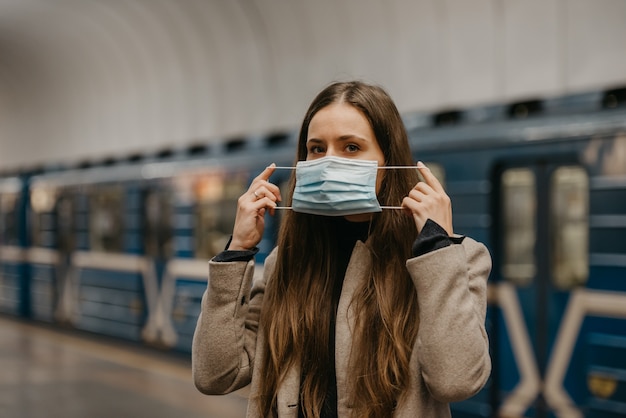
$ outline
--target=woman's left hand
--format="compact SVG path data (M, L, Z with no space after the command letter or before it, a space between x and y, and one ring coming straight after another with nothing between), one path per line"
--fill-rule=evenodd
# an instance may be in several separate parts
M448 235L453 235L452 216L451 200L443 188L441 184L428 168L421 161L417 163L417 167L425 181L417 184L402 201L402 206L406 212L412 215L419 233L422 229L429 218L447 231Z

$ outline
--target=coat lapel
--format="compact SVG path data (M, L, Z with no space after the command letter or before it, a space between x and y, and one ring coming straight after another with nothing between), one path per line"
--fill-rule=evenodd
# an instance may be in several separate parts
M349 387L350 383L347 378L350 360L350 349L353 339L353 334L355 323L353 308L351 305L352 298L359 284L365 280L371 264L371 258L368 249L363 242L357 241L348 265L339 302L336 321L335 363L337 380L338 410L338 416L348 416L350 406L348 402Z
M277 395L277 401L278 417L284 418L297 417L299 408L300 377L301 373L300 367L295 365L288 370L284 383L280 385Z

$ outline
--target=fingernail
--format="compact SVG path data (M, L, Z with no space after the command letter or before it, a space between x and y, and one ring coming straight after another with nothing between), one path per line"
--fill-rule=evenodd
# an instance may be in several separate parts
M425 164L421 161L418 161L417 164L417 168L426 168Z

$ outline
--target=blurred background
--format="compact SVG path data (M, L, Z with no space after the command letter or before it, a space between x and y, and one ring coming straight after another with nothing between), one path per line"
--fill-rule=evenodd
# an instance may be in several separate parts
M283 0L232 1L182 0L77 1L73 0L1 0L0 5L0 140L0 162L4 170L42 164L123 156L202 142L218 142L228 137L296 127L313 96L331 80L357 78L381 84L390 92L402 112L433 110L556 95L623 84L626 80L626 12L623 0L503 0L335 1L295 2Z
M453 406L453 417L626 417L626 147L626 2L619 0L344 0L305 2L273 0L0 0L0 334L0 365L12 371L0 376L0 416L49 416L52 405L63 405L59 416L133 416L147 410L153 416L244 416L246 392L219 399L195 393L189 370L189 351L201 296L206 284L206 260L222 250L232 229L237 198L266 164L292 165L298 126L313 96L333 80L359 79L382 85L394 99L405 120L415 159L422 159L436 172L453 201L455 230L487 243L494 259L487 320L494 368L489 385L476 397ZM280 216L270 218L257 260L258 273L274 244ZM289 173L277 173L272 180L285 189ZM83 377L77 370L94 370Z

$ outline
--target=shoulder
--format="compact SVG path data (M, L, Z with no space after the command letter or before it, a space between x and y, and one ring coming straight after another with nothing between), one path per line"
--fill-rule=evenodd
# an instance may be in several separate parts
M267 271L272 272L277 262L278 256L278 247L275 247L266 258L263 264L264 264L264 270Z
M265 261L265 264L270 264L274 265L277 259L278 255L278 247L274 247L274 248L267 257Z
M259 269L255 274L255 281L258 285L260 281L264 285L267 281L272 276L275 269L278 257L278 247L275 247L265 259Z

